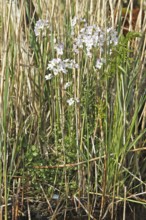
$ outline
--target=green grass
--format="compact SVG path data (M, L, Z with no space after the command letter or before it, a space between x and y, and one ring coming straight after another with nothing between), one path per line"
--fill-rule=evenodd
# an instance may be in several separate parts
M37 1L36 9L39 18L48 18L50 26L45 37L41 36L37 38L31 25L32 21L36 22L28 15L29 24L25 24L28 5L20 9L20 21L16 21L13 15L13 5L7 5L3 0L2 35L1 72L0 81L1 87L0 100L1 106L0 115L1 119L0 162L0 205L5 207L3 213L8 220L8 200L14 201L19 203L24 192L24 201L34 199L51 203L52 196L56 193L60 196L55 209L52 213L52 219L57 219L57 215L60 211L59 205L64 202L66 208L62 210L64 220L71 201L84 209L89 219L101 219L107 212L111 213L110 218L115 220L117 206L122 207L123 220L125 219L127 204L137 203L146 206L145 189L145 171L146 167L145 154L145 137L146 133L144 107L146 99L145 90L145 80L146 76L145 59L145 17L143 23L140 27L140 18L137 24L140 30L131 31L124 37L122 33L121 1L118 1L117 20L115 21L113 15L116 5L113 1L82 1L57 1L47 4ZM118 42L117 46L111 46L112 55L106 41L104 45L103 55L106 61L100 69L95 68L96 59L101 56L99 48L93 48L91 58L87 57L85 48L81 49L78 55L72 52L74 38L78 36L80 30L83 26L83 22L76 25L75 36L71 36L71 19L75 16L86 19L89 25L95 24L100 26L104 32L111 26L118 30ZM67 74L60 73L48 81L44 77L52 71L47 70L47 65L53 58L57 58L54 39L58 42L64 42L64 52L61 59L74 59L79 64L79 69L69 69ZM66 103L69 98L80 99L71 106ZM72 82L70 88L64 89L65 82ZM99 216L94 218L94 210L99 211ZM17 205L12 202L12 206L17 210ZM19 195L19 200L15 199L15 195ZM131 11L133 6L129 5ZM82 202L83 197L86 202Z

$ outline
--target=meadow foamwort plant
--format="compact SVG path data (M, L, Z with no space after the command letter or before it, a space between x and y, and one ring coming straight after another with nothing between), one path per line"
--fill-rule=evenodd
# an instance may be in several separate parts
M85 19L76 17L74 17L71 21L71 34L70 38L72 39L72 50L75 58L77 57L80 51L84 51L87 57L87 58L91 59L94 52L96 62L93 62L96 69L100 70L105 63L106 65L106 59L104 58L105 54L105 50L107 50L111 55L112 51L112 48L118 44L118 39L116 30L112 28L111 27L104 31L98 26L94 24L92 25L88 25ZM69 69L76 69L80 68L79 64L74 60L76 59L63 59L60 57L64 55L65 44L63 43L65 42L57 43L54 40L54 50L55 48L57 58L54 58L48 62L47 70L49 70L49 75L48 73L45 77L46 80L50 80L56 76L61 73L66 74L67 74ZM36 36L39 36L39 34L45 33L46 28L48 28L48 21L46 20L40 20L36 23L35 32ZM71 97L71 98L67 100L68 105L70 106L74 104L75 102L78 103L80 99L76 99ZM73 82L71 82L67 82L64 86L65 91L72 83ZM76 29L77 25L79 27Z
M73 51L75 55L79 54L79 51L81 51L85 49L87 57L92 58L92 53L93 49L97 49L97 57L96 61L95 68L100 69L101 69L102 65L106 63L105 58L104 60L105 47L107 51L107 46L111 55L112 51L112 48L118 44L118 42L117 31L111 27L104 31L99 27L96 25L88 25L85 19L74 17L71 21L71 30L72 32L71 36L73 39ZM78 64L72 59L68 59L68 58L63 60L60 58L53 58L48 64L47 69L52 72L45 76L45 79L48 80L52 79L54 75L55 76L62 72L62 73L66 74L68 71L68 69L77 69L79 68L79 64ZM35 35L38 36L43 33L44 36L46 30L48 27L48 20L40 20L36 22L35 31ZM64 43L58 43L60 44L55 44L54 48L57 52L57 56L63 55L64 49ZM80 25L78 24L82 23L81 27L79 30L79 35L78 33L76 37L75 35L75 29L76 25Z
M117 7L114 3L100 4L101 1L48 1L48 4L43 4L38 0L39 8L36 6L36 15L44 16L49 13L49 21L40 19L35 26L34 34L31 33L36 16L26 16L31 14L29 4L22 5L21 15L19 33L20 38L15 34L18 29L15 17L6 2L2 23L2 30L7 26L8 32L3 31L3 40L7 35L5 43L1 48L7 51L2 57L1 90L3 95L1 99L1 154L0 167L1 173L0 178L2 205L5 209L1 215L5 215L5 220L10 219L11 216L7 217L7 213L13 214L16 207L21 208L21 194L16 198L21 185L25 196L24 200L31 197L33 201L39 200L36 205L29 204L29 212L46 201L46 198L58 199L58 203L50 211L46 203L45 218L66 218L66 213L70 219L73 213L79 219L85 206L87 216L84 218L101 219L108 217L112 219L119 214L125 219L128 207L135 203L141 203L145 204L143 193L145 189L145 170L146 164L144 160L145 130L141 128L142 115L143 106L145 99L143 85L146 70L142 67L145 60L143 53L145 48L144 38L136 39L124 36L117 37L117 32L112 28L108 27L104 29L98 26L99 21L104 25L107 13L111 22L114 15L110 9L121 7L121 0L111 2L119 2ZM119 21L118 29L122 31L122 25L121 10L117 10L116 18L114 24ZM85 13L90 23L83 19L76 17L71 21L72 15L80 15ZM144 26L138 17L138 30L144 30ZM7 205L9 201L14 201L11 208ZM23 215L28 211L22 206ZM77 209L75 204L84 204ZM136 212L135 206L133 212L133 218ZM25 55L29 50L29 57ZM72 213L70 209L78 211ZM133 54L135 59L130 60ZM18 218L20 213L15 213ZM26 46L26 52L22 49ZM61 204L65 203L65 209ZM131 7L127 7L129 12ZM28 18L26 23L24 18Z

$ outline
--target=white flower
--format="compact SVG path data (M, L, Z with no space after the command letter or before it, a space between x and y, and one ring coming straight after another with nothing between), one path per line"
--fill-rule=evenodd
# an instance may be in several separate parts
M102 59L97 59L95 67L98 69L102 69L101 68L103 64L104 63L100 60Z
M80 32L80 33L84 33L85 31L85 27L81 29Z
M59 69L55 68L53 69L54 75L55 76L59 74L59 72L61 72Z
M64 45L65 44L61 43L57 45L56 44L55 48L57 52L58 55L63 55Z
M46 36L46 31L49 27L49 21L47 20L40 19L36 22L34 30L36 37L41 36L39 35Z
M69 105L70 106L74 104L75 100L72 98L71 98L67 100L67 102Z
M118 40L117 33L118 35L117 31L112 28L108 28L107 31L107 40L108 44L113 44L115 47L118 43Z
M79 99L77 98L71 98L67 100L67 102L69 105L70 106L74 104L75 102L78 103L79 103Z
M107 33L111 32L112 28L112 27L108 28L107 29Z
M67 82L66 84L65 82L64 89L66 89L71 86L72 82Z
M53 75L51 74L49 74L44 77L46 78L44 79L49 80L53 78Z

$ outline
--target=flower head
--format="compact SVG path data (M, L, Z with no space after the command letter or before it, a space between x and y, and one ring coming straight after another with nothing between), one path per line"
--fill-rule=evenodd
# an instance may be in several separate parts
M52 59L51 61L49 61L47 69L53 72L54 73L54 77L55 76L62 72L62 73L66 74L68 71L68 69L71 69L78 68L78 64L73 60L67 59L63 60L60 58L56 58ZM50 79L50 76L46 76L45 78Z
M96 63L95 68L100 69L101 69L103 65L106 61L104 58L100 58L102 59L97 59Z
M66 84L65 82L64 89L66 89L71 86L72 82L67 82Z
M78 54L81 49L85 48L86 52L86 54L88 57L92 57L92 49L95 48L97 49L99 54L103 54L104 51L106 46L111 48L112 46L116 46L118 42L117 32L113 28L109 28L106 30L105 31L103 30L99 27L95 25L87 25L87 23L84 23L84 25L79 32L78 36L74 39L73 48L74 53ZM98 68L100 67L97 64Z
M73 46L73 51L76 53L78 53L80 48L81 50L84 46L85 47L87 56L91 57L92 55L91 51L93 47L99 47L99 48L103 47L103 46L105 39L105 35L104 33L98 26L94 25L89 25L89 26L85 23L83 28L80 30L79 35L75 38Z
M75 100L72 98L71 98L67 100L68 105L70 106L74 104Z
M107 31L107 40L108 44L116 46L118 43L117 31L112 28L108 28Z
M39 35L46 36L46 31L49 27L49 21L47 20L40 19L36 22L34 30L36 37L41 36Z
M63 55L64 45L65 44L61 43L59 45L58 43L55 47L56 50L58 55Z
M53 78L53 75L51 74L49 74L44 77L46 78L44 79L49 80Z
M67 100L68 105L70 106L74 104L75 102L78 103L79 103L79 99L77 98L71 98Z

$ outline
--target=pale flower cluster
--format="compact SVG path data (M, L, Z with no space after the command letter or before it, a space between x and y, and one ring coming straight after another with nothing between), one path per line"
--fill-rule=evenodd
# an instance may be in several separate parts
M78 54L80 49L81 49L85 48L87 56L92 57L92 49L96 47L101 54L104 50L105 45L110 46L117 45L118 41L117 33L114 29L110 28L105 31L104 31L99 27L95 25L88 25L85 23L84 27L81 29L78 35L74 40L73 49L74 52Z
M78 68L78 64L74 61L76 60L72 60L68 59L63 60L60 58L56 58L52 59L51 61L49 61L47 69L51 71L52 73L49 74L45 76L46 80L49 80L50 79L62 72L62 73L67 74L69 68L70 69Z
M49 28L49 21L47 20L40 19L36 22L34 30L36 37L43 36L43 37L46 36L47 29Z

